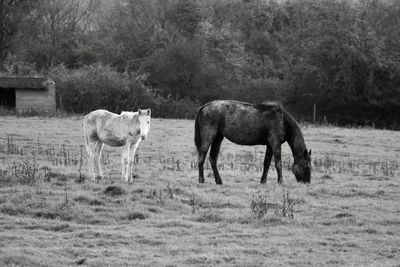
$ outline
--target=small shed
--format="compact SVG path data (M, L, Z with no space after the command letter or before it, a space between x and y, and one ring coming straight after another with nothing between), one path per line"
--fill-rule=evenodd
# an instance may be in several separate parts
M18 113L22 113L31 111L44 112L54 112L56 109L56 94L54 81L47 77L41 76L35 76L33 77L0 77L0 108L11 109L15 109Z

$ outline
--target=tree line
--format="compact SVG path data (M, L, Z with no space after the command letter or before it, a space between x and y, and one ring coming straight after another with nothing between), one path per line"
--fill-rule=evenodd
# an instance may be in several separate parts
M49 75L56 80L60 104L66 111L83 112L99 107L117 111L140 105L150 106L157 110L159 116L192 117L199 105L214 99L235 99L257 103L268 100L280 100L298 119L311 120L314 104L317 109L317 119L340 124L364 124L396 129L400 126L400 0L348 0L294 0L290 1L264 0L122 0L115 1L96 0L5 0L0 3L0 65L2 74L23 75L38 73Z

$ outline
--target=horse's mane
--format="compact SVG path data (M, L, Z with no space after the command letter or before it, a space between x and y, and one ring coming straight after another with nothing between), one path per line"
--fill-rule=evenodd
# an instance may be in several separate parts
M288 128L289 128L293 131L294 131L301 128L300 127L296 120L294 119L292 115L290 115L281 105L280 107L283 113L283 116L285 124L287 124ZM300 130L299 133L300 134L302 134Z
M284 126L285 124L286 139L288 143L292 148L292 150L295 150L299 152L297 153L303 153L306 148L303 135L300 129L300 127L296 120L281 106L280 107L281 109L283 114Z
M261 111L280 111L282 112L284 121L290 129L295 130L300 127L296 121L286 110L280 103L272 101L265 101L259 104L254 104L255 108Z
M264 112L267 111L282 112L283 116L283 120L286 134L285 138L286 140L292 148L303 152L306 148L304 141L304 138L299 125L293 117L293 116L289 114L286 110L280 103L276 102L271 102L263 102L259 104L255 104L254 107L259 110Z
M139 115L138 112L132 112L126 111L122 111L120 115L122 116L126 115L124 116L128 116L129 119L133 119L134 117Z
M279 110L279 109L283 109L281 105L279 103L275 102L263 102L261 103L252 105L255 106L253 107L263 112L268 111L275 111L275 112Z

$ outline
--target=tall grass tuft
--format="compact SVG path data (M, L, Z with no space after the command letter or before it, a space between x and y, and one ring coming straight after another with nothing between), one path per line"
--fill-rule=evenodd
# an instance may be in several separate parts
M268 212L271 208L274 212L274 215L280 218L287 218L294 219L294 207L300 202L292 198L288 189L282 188L282 198L280 198L279 203L274 204L267 202L267 195L253 195L251 201L250 205L250 209L251 213L255 215L257 219L262 219Z
M252 199L250 205L250 210L256 217L260 219L266 215L269 209L266 197L261 195L255 196L253 194Z
M275 209L275 214L284 218L287 218L294 219L294 206L298 204L299 201L296 200L291 197L290 194L289 190L283 188L282 193L282 205L279 206L280 208Z
M35 159L36 158L30 159L27 157L25 160L17 162L14 161L11 166L8 167L3 170L0 170L0 183L3 184L16 184L14 183L29 185L33 185L39 182L49 179L48 175L49 175L49 167L42 167L40 168Z

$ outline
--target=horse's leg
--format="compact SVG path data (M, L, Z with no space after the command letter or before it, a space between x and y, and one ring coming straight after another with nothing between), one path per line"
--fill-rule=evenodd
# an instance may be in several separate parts
M104 177L101 167L101 155L103 150L104 144L103 142L99 141L97 148L98 150L98 158L97 160L99 172L100 177L103 179Z
M210 143L206 143L208 144L202 144L202 145L198 152L198 165L199 175L198 182L200 183L204 183L204 163L208 150L210 146Z
M209 159L213 172L216 184L222 184L222 180L219 174L219 172L217 168L217 164L218 156L223 138L224 138L222 134L217 134L217 135L212 143L210 153Z
M96 176L96 174L94 168L94 151L97 141L89 141L88 145L87 146L88 160L88 164L90 176L91 176L93 181L95 180Z
M266 147L266 152L264 162L264 167L260 182L261 184L265 184L267 180L267 176L270 165L272 159L273 153L272 149L268 144Z
M129 159L129 171L128 176L130 181L133 182L133 168L135 156L135 153L138 146L139 142L135 144L133 144L131 145Z
M122 157L122 177L126 183L127 181L128 183L128 166L129 156L130 148L130 144L126 144L123 148Z
M282 184L283 183L282 172L281 152L281 143L279 139L279 138L271 136L268 140L273 152L274 157L275 161L275 166L277 171L278 179L278 184Z
M213 125L205 125L202 127L201 134L201 144L197 147L198 151L198 159L199 179L199 183L204 183L204 163L206 156L211 144L213 143L216 136L217 136L218 132L217 128Z
M101 153L103 148L103 142L101 142L100 140L96 142L94 149L94 157L93 162L95 166L95 168L99 178L102 179L104 178L103 175L100 164Z

